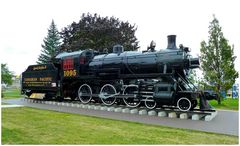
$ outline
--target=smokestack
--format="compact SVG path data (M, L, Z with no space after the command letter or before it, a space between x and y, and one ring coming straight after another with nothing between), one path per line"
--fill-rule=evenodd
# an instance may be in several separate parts
M177 49L176 44L176 35L169 35L167 36L168 38L168 44L167 49Z

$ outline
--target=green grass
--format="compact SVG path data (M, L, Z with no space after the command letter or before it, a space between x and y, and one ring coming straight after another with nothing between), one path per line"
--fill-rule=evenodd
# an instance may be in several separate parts
M16 88L9 88L11 89L6 89L2 91L3 95L3 97L1 98L5 99L9 99L22 97L20 93L20 89Z
M227 98L223 100L219 106L216 100L211 100L210 103L214 108L219 109L234 110L238 110L239 108L239 100L237 99Z
M69 114L23 107L21 108L6 108L2 109L2 144L238 144L238 137L225 135L202 132L190 130L178 129L137 123L100 118L85 116L74 114Z
M10 104L6 103L1 102L1 105L8 105Z

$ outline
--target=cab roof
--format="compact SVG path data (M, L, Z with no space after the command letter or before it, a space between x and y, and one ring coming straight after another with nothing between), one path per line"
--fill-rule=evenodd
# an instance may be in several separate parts
M57 55L55 58L60 59L62 59L70 56L73 57L81 55L85 50L84 51L80 50L81 51L67 52L63 52Z

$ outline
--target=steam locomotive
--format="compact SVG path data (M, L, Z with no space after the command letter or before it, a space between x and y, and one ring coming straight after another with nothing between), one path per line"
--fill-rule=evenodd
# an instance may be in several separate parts
M192 58L190 54L190 49L181 45L177 49L176 44L176 35L168 35L168 48L158 51L155 50L155 44L151 43L150 47L145 51L141 52L137 51L124 51L123 45L114 45L112 53L106 51L102 53L91 49L82 50L70 53L66 52L58 54L53 62L48 64L34 65L29 66L26 71L22 73L22 93L32 98L37 97L36 94L45 95L41 97L45 99L52 98L60 100L69 96L72 100L78 99L85 104L91 102L100 103L100 102L108 106L115 104L124 104L130 107L146 106L149 110L158 107L173 106L182 111L188 111L194 109L198 103L197 97L200 97L200 109L203 110L212 108L207 101L216 97L207 92L200 91L188 80L188 74L191 69L199 68L199 58Z

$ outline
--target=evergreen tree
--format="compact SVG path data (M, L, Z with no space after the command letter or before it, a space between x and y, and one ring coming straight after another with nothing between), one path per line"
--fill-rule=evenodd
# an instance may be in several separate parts
M90 48L98 51L102 51L107 48L109 52L111 52L114 45L119 44L124 46L125 50L135 50L139 48L137 39L135 35L136 30L135 25L132 25L127 22L120 21L118 18L112 17L100 17L100 16L96 14L92 15L88 13L89 14L82 14L81 18L78 23L74 22L69 26L64 28L61 33L61 37L63 40L63 44L61 48L64 52L65 50L70 51L75 51L81 49L85 49Z
M53 57L55 56L59 48L60 44L60 36L56 26L53 20L52 21L50 27L49 26L47 37L45 37L43 41L45 43L41 45L43 49L41 50L41 54L40 54L37 62L38 64L42 64L50 62L52 58Z
M203 70L204 79L204 83L206 88L214 90L218 95L218 104L221 104L222 97L220 93L222 92L220 91L226 91L231 88L235 81L238 76L238 72L235 70L234 63L236 57L233 52L234 48L232 45L232 47L228 44L228 40L224 37L221 26L219 25L219 21L215 18L215 15L213 19L210 23L209 30L209 35L208 42L202 41L201 44L201 66Z

